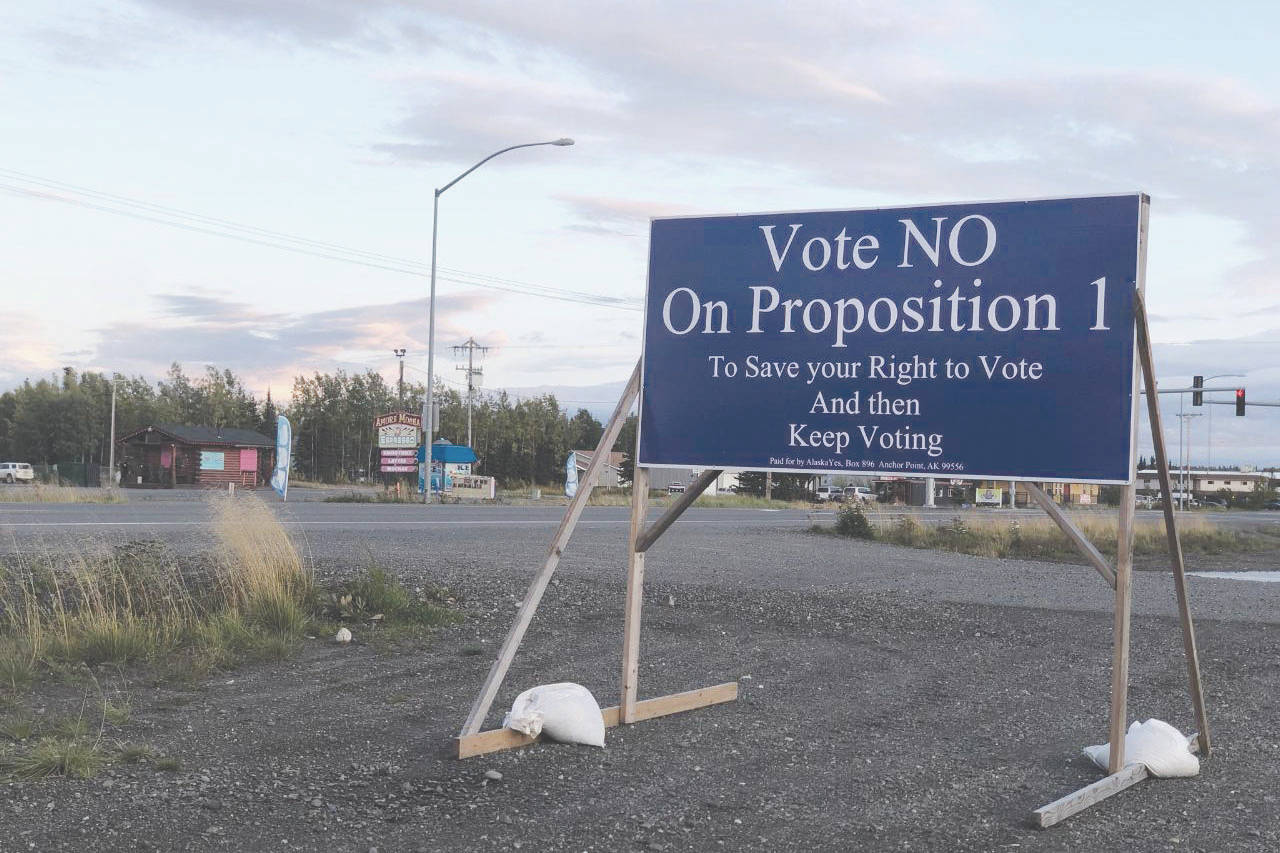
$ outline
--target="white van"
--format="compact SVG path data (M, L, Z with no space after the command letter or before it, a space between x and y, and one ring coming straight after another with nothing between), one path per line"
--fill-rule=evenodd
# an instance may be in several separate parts
M29 463L4 462L0 464L0 481L7 483L24 482L30 483L34 481L34 471Z

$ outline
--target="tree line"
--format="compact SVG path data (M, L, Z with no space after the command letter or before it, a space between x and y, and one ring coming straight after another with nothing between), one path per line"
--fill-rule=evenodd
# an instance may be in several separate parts
M373 418L402 407L398 391L376 372L316 374L295 377L289 401L277 405L269 393L264 401L257 400L232 371L207 367L202 375L190 377L175 362L164 378L154 383L141 376L116 379L116 438L148 425L179 424L252 429L274 439L277 411L288 416L294 428L294 472L308 479L326 482L354 482L378 477L379 456ZM64 369L62 375L30 381L0 395L0 459L46 464L77 463L108 464L111 427L111 379L103 374ZM472 444L478 456L477 473L496 477L502 484L563 482L565 462L571 449L594 449L604 428L585 408L571 415L561 410L553 394L521 399L501 392L477 394L472 404ZM437 387L435 398L441 402L439 437L459 444L467 441L467 399L455 389ZM426 389L422 383L405 383L403 409L420 412Z

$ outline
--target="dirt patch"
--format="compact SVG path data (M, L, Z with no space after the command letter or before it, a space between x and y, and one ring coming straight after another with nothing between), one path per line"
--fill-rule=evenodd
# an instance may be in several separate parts
M1105 737L1110 664L1110 618L1101 614L921 601L909 592L860 592L851 586L743 591L714 584L651 583L647 589L640 676L642 698L740 678L741 698L734 703L608 731L606 750L549 744L457 762L446 753L510 623L527 574L484 573L459 562L442 579L463 595L464 622L438 631L430 643L389 650L371 645L359 630L349 647L311 639L295 661L253 667L180 689L129 685L132 713L118 734L181 760L180 770L117 763L88 781L8 782L0 810L0 848L52 850L190 849L423 850L906 850L1081 849L1122 843L1128 849L1260 850L1280 845L1274 821L1277 751L1272 731L1280 685L1274 624L1220 621L1199 625L1217 750L1197 780L1148 782L1047 833L1029 828L1028 812L1099 777L1078 750ZM493 726L519 689L566 678L591 687L603 705L616 702L623 598L621 580L567 576L553 584L488 723ZM1187 729L1190 723L1176 622L1162 617L1136 617L1130 708Z

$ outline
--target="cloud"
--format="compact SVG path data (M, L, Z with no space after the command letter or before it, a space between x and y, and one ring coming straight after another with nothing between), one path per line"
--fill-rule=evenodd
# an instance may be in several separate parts
M567 195L558 198L566 204L570 213L580 221L569 227L580 231L630 237L647 236L651 217L687 215L696 212L688 206L669 202L640 200L621 198L598 197Z
M117 322L97 330L96 361L123 370L157 376L173 361L185 364L211 364L241 372L264 373L328 371L332 366L403 346L415 353L425 353L428 337L427 300L423 299L298 314L262 313L246 303L198 294L163 294L153 298L160 308L159 321ZM437 296L436 343L468 335L455 317L488 308L497 300L486 293Z

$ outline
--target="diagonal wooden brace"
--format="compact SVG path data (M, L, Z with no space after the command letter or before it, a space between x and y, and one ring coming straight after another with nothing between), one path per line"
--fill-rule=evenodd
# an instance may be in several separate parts
M1040 487L1033 482L1025 482L1028 493L1055 522L1067 537L1098 572L1113 590L1116 586L1116 575L1109 563L1098 550Z
M723 472L719 469L710 469L702 472L666 511L636 538L635 551L642 553L648 550L657 540L678 518Z

